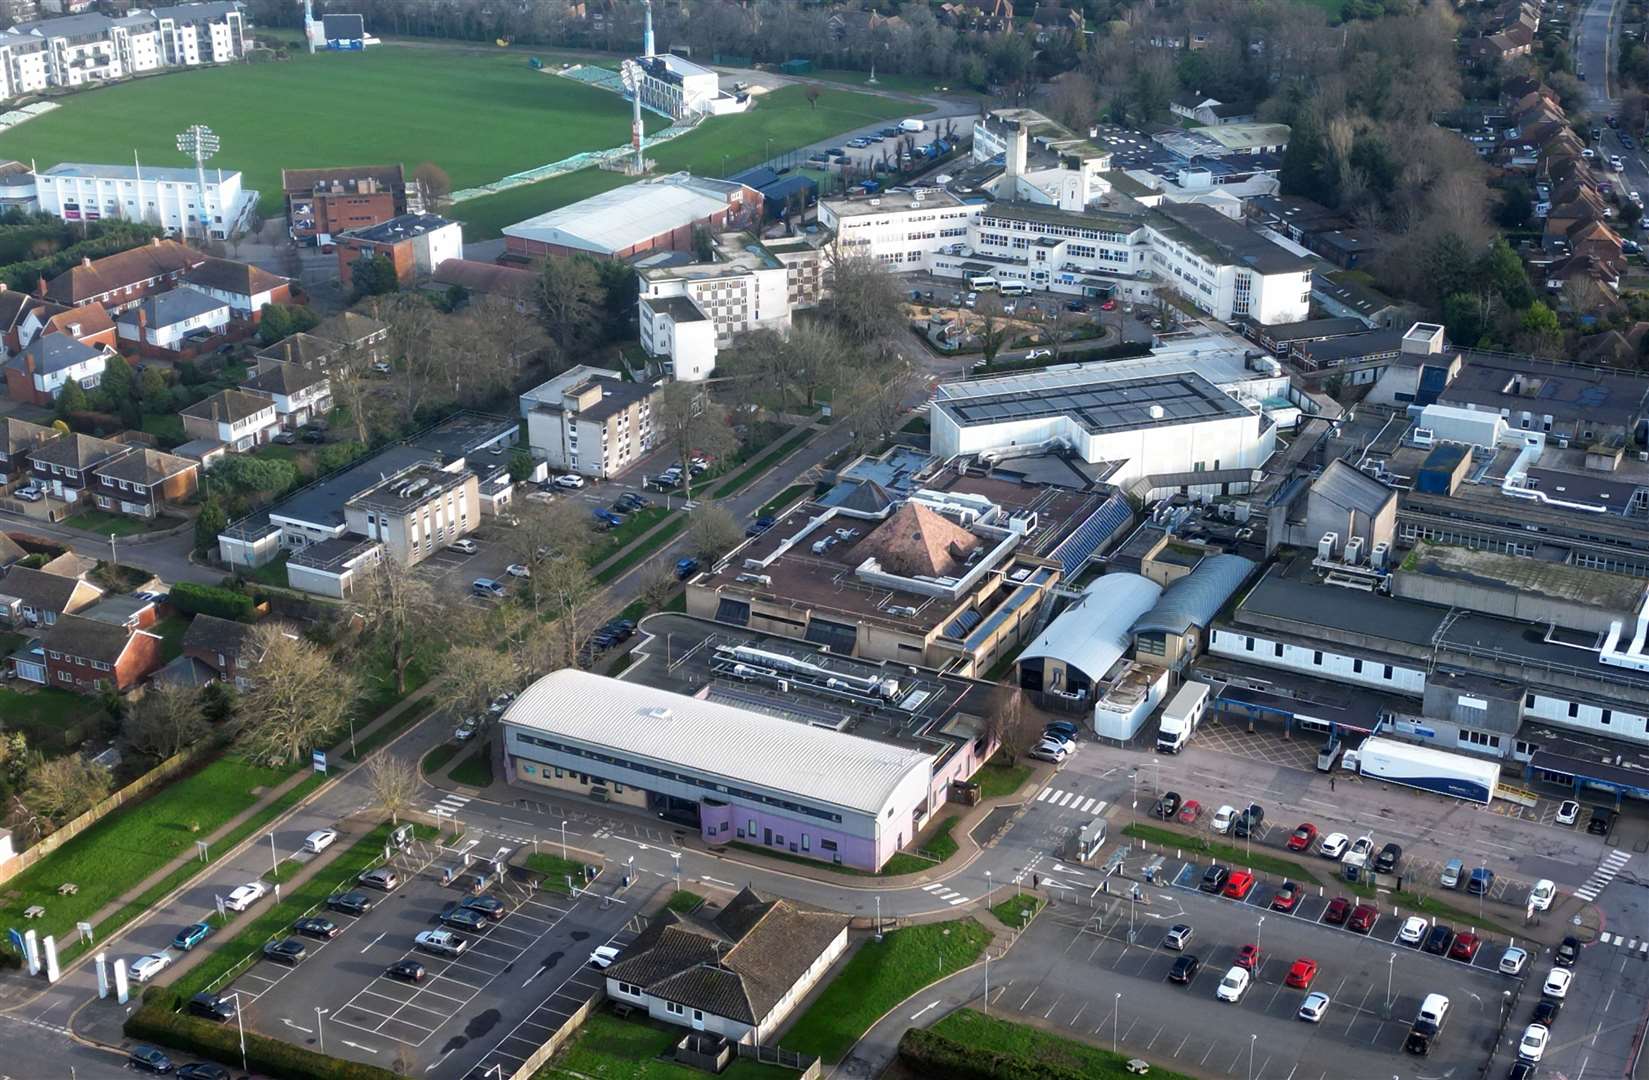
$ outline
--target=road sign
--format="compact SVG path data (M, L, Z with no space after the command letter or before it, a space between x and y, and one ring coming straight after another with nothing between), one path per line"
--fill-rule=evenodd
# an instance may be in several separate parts
M325 774L327 771L327 756L325 751L317 750L312 752L312 759L313 767L315 772Z
M89 922L81 921L76 924L83 940L89 945L93 943L94 939L93 925Z

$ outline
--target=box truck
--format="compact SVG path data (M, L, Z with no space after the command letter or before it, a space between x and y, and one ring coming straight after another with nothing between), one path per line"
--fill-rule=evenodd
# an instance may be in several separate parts
M1185 683L1165 707L1161 721L1156 745L1159 752L1176 753L1183 748L1195 731L1206 709L1211 690L1208 684L1192 680Z

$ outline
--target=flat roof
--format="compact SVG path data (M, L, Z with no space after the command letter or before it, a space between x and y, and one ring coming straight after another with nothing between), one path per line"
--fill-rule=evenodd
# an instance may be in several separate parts
M1207 206L1191 203L1163 203L1150 211L1150 223L1153 228L1218 262L1239 264L1267 274L1307 271L1315 265L1313 260L1301 257Z
M1248 410L1196 372L1172 372L1153 378L1104 380L1096 379L1090 383L1033 388L1026 386L1001 387L997 393L985 392L964 397L936 399L935 405L966 427L1058 416L1069 416L1090 433L1099 434L1249 415Z
M504 236L607 254L623 251L716 214L729 206L729 196L744 189L741 184L678 173L630 184L509 225L502 230Z
M876 215L911 209L917 201L916 194L920 193L921 208L953 209L970 205L945 189L925 186L913 191L888 191L867 195L825 199L820 200L821 205L826 206L839 218Z
M345 231L340 235L376 243L394 243L435 231L455 223L445 218L432 214L405 214L374 225Z
M313 483L267 510L267 516L284 518L328 528L339 527L345 523L344 506L353 497L383 479L416 464L435 461L437 457L430 451L407 446L393 446L350 467ZM256 515L246 523L255 524Z
M1567 420L1594 420L1613 425L1625 425L1649 412L1649 377L1619 370L1544 361L1531 357L1504 356L1470 352L1457 375L1438 398L1447 404L1471 404L1518 413L1548 414Z
M449 417L433 427L409 439L407 443L409 447L432 452L438 455L443 463L449 463L469 456L479 449L520 431L519 418L472 412L462 412Z
M785 720L732 706L569 668L551 673L526 688L503 714L502 722L523 731L609 750L635 762L697 773L712 782L747 784L864 814L880 816L895 793L913 772L928 775L931 755L861 737Z
M193 186L198 182L197 171L192 168L153 166L136 167L131 165L64 162L41 171L36 176L46 178L71 178L113 180L143 180L149 182L181 183ZM224 182L239 179L240 171L209 168L206 171L208 187L216 185L220 172Z
M452 488L460 486L474 473L467 468L457 472L449 472L429 463L421 463L383 480L348 500L346 506L357 506L401 514Z
M1631 622L1643 603L1648 582L1640 578L1522 556L1444 544L1420 544L1404 562L1402 572L1480 584L1490 589L1515 591L1597 608Z

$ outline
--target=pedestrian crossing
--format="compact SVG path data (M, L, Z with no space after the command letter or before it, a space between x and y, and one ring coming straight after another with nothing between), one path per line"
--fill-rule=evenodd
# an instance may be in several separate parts
M1623 935L1606 932L1600 932L1599 941L1603 944L1626 948L1628 952L1633 953L1642 957L1649 958L1649 938L1642 939L1634 938L1629 939Z
M956 892L942 883L931 883L921 887L923 891L928 893L954 907L968 902L969 897Z
M1629 852L1614 850L1609 853L1599 865L1586 883L1575 892L1575 896L1588 903L1594 900L1610 882L1624 867L1631 857Z
M438 818L449 817L456 817L471 799L470 797L448 793L436 805L430 808L429 812Z
M1108 804L1106 800L1090 797L1084 797L1081 793L1046 787L1038 795L1034 802L1044 803L1051 807L1068 808L1081 813L1095 813L1103 811Z

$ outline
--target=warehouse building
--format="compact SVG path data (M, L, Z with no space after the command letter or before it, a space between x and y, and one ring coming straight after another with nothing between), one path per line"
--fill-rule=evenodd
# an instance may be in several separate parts
M765 203L759 191L740 183L694 176L683 172L638 181L503 228L507 256L534 260L553 255L586 254L599 259L628 259L651 251L692 251L695 227L717 232L734 230L759 223Z

